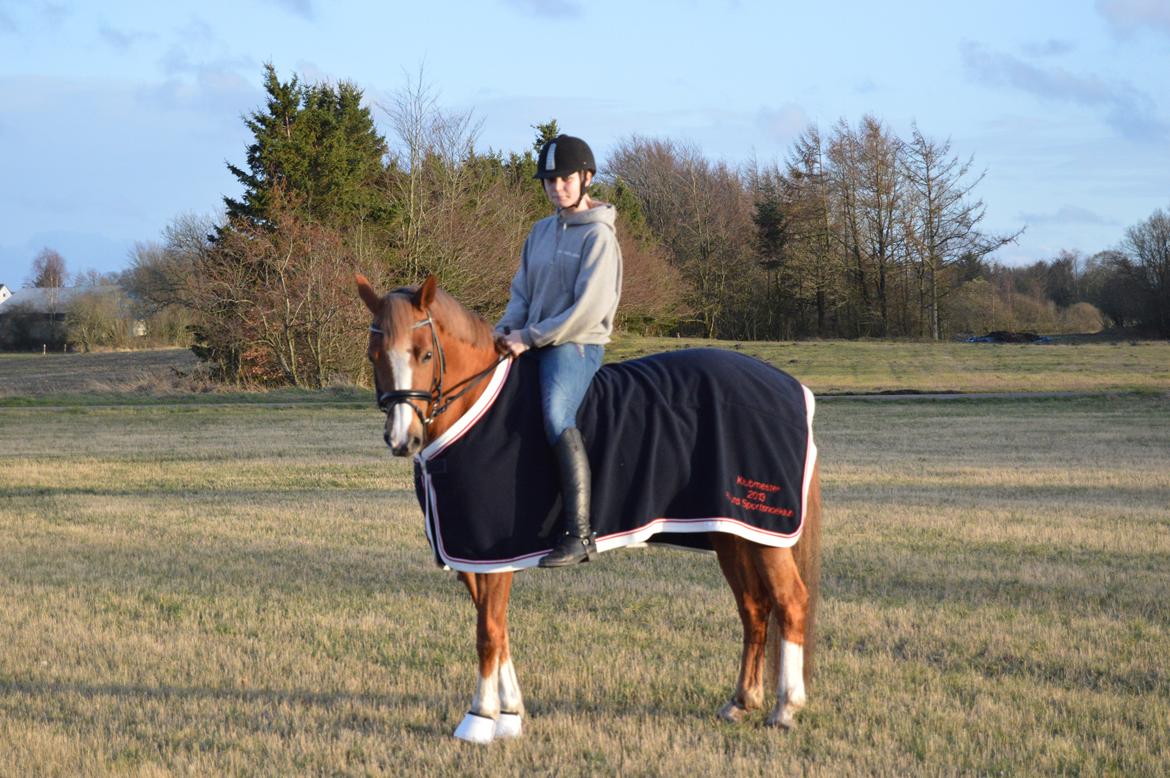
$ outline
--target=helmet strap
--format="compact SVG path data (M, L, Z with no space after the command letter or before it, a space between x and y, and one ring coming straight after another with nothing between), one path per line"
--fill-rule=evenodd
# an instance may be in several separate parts
M587 186L586 181L586 175L588 171L583 170L578 172L580 179L579 197L573 207L575 209L579 207L586 193Z

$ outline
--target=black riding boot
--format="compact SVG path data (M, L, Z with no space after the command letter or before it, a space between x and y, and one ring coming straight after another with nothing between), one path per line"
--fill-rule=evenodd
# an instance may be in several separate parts
M559 544L551 553L540 560L540 567L557 567L575 564L587 560L596 554L595 535L591 533L590 512L591 473L582 437L577 428L567 428L555 444L555 452L560 474L564 511L563 516L564 532Z

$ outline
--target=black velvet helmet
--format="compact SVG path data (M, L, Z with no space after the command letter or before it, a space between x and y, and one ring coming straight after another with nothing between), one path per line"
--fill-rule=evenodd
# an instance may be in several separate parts
M579 138L566 135L559 135L544 144L539 153L537 164L537 171L534 178L543 179L568 176L574 172L588 171L596 174L596 166L593 154L587 143Z

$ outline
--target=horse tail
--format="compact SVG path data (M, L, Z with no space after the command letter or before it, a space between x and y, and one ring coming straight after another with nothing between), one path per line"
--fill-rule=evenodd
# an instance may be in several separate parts
M819 595L821 568L821 542L822 502L818 462L815 466L809 487L804 528L794 550L798 569L808 593L805 627L804 674L806 682L812 677L817 634L816 629L816 618Z
M816 640L816 616L819 597L822 506L819 472L819 462L814 467L809 487L803 526L799 540L793 548L793 553L800 576L808 594L805 621L805 632L803 674L806 684L812 678ZM770 688L776 688L780 670L781 655L780 644L782 628L775 610L773 610L767 632L766 651L766 681Z

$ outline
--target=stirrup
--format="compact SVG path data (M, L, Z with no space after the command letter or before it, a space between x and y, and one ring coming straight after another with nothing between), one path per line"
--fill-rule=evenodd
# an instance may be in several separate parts
M598 553L595 540L596 532L584 537L579 537L566 533L563 537L561 543L551 552L539 561L539 566L547 568L552 567L570 566L591 560Z

